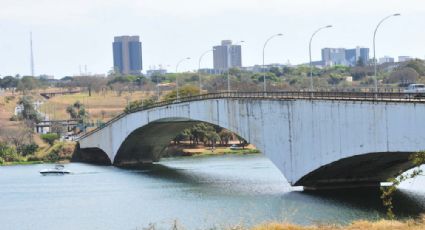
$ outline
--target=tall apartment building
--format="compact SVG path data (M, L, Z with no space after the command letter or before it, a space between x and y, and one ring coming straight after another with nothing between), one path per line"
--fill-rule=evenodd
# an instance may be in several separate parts
M364 65L367 65L369 61L369 48L365 48L357 47L353 49L346 49L346 52L345 50L347 64L350 66L356 66L360 59Z
M123 74L128 74L137 75L141 74L142 66L142 45L139 39L139 36L120 36L114 37L113 48L113 56L114 68L116 72Z
M241 46L239 45L233 45L231 40L223 40L219 46L214 46L213 56L214 68L216 70L220 72L226 71L230 68L235 67L242 67Z
M322 49L322 61L323 65L328 66L338 65L353 66L357 65L357 64L360 59L363 63L363 64L367 65L369 61L369 48L365 48L357 47L353 49L337 48L326 48Z
M347 65L347 63L345 57L345 49L343 48L326 48L322 49L322 60L325 66L342 65Z

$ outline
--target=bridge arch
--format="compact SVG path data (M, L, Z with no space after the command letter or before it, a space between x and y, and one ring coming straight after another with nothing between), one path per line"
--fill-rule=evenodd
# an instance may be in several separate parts
M318 100L257 97L250 98L213 98L169 104L122 115L98 130L83 137L79 142L83 148L100 148L114 161L121 162L119 151L128 152L125 148L132 148L132 145L122 145L127 141L133 142L131 133L140 132L144 129L155 129L148 124L176 122L175 118L181 118L182 123L190 121L202 121L220 126L238 134L254 145L277 166L291 185L320 186L325 184L344 183L357 184L368 180L375 182L385 177L363 177L360 170L356 171L358 162L370 162L378 168L390 167L408 170L409 166L404 160L413 152L425 150L425 118L425 104L409 102L347 100L323 99ZM394 161L378 163L382 159L394 159ZM146 149L153 153L159 152L155 149ZM389 175L394 171L387 169ZM168 134L164 128L163 134ZM353 172L348 175L343 172ZM334 174L342 175L336 178Z
M206 121L194 120L182 117L171 117L169 118L156 120L136 129L125 138L113 160L113 164L120 166L128 166L154 162L158 162L169 145L174 138L185 129L193 127L197 124L204 123L226 129L238 135L239 134L227 127L222 127L219 125ZM254 145L256 143L250 143Z

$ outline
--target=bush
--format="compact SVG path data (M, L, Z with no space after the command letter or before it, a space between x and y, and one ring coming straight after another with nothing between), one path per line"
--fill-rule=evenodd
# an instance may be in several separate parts
M23 159L17 154L16 149L12 147L7 145L4 143L0 143L0 158L2 158L3 162L8 162L19 161Z
M0 159L0 165L4 164L4 160L1 156Z
M59 135L55 133L49 133L47 134L43 134L40 136L43 140L44 141L50 145L52 146L54 144L55 140L58 140L59 139Z
M71 160L75 147L75 145L62 142L56 142L49 150L46 155L42 158L43 161L50 162L56 162L64 160Z
M18 152L21 154L19 155L26 156L31 155L35 153L38 149L39 146L37 144L33 143L29 144L24 145L18 149Z

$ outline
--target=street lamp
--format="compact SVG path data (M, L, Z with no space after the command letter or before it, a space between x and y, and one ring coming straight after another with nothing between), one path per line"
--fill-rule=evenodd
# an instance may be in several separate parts
M229 68L231 64L232 63L229 63L230 58L228 58L228 63L229 67L228 65L227 76L227 92L230 92L231 88L230 83L230 68ZM234 44L235 46L241 43L242 43L246 42L242 40L238 42L237 42ZM229 50L227 50L227 53L229 57Z
M328 25L323 27L322 27L316 30L312 35L310 39L309 46L309 51L310 69L310 90L312 91L314 90L313 79L313 73L312 56L312 41L314 36L320 31L327 28L331 28L332 26L333 25Z
M398 13L395 14L393 14L386 17L381 20L376 27L375 32L374 30L373 43L374 61L374 76L375 92L379 91L378 90L377 81L377 66L376 49L376 36L378 29L383 22L388 19L392 17L398 16L402 15Z
M265 63L265 50L266 46L270 40L274 38L275 37L279 36L283 36L283 34L281 33L277 34L276 34L268 38L265 42L263 48L263 63L262 67L263 71L263 84L264 82L263 88L265 94L266 92L266 80Z
M200 68L201 70L201 62L203 57L210 52L212 52L216 49L211 49L206 51L200 56L198 66L199 83L199 94L202 94L202 82Z
M178 100L179 98L179 90L178 79L178 75L176 75L176 99ZM191 59L190 57L188 57L181 59L176 65L176 74L178 73L178 68L179 66L183 61Z

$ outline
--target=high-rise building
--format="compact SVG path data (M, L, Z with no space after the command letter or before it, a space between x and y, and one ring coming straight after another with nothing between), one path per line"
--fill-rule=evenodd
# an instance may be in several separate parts
M345 56L347 63L347 65L351 66L355 66L358 64L359 60L364 64L362 65L367 65L369 60L369 48L365 48L357 47L353 49L346 49L345 52Z
M345 49L343 48L323 48L322 51L322 60L324 64L324 65L328 66L339 65L347 65L346 58Z
M241 49L241 45L233 45L231 40L223 40L219 46L214 46L213 56L214 68L216 70L221 72L226 71L230 68L235 67L242 67Z
M119 73L124 74L130 74L137 75L141 74L142 66L142 45L139 40L139 36L120 36L114 37L113 48L113 54L114 70Z

